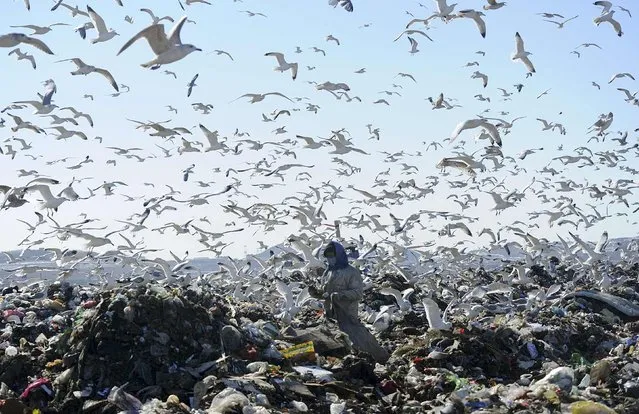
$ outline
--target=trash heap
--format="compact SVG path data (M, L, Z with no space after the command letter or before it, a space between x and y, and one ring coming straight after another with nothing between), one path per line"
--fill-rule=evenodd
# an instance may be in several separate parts
M541 412L545 410L579 413L639 413L639 290L636 268L620 269L633 277L604 294L590 290L568 294L564 299L529 309L517 307L507 313L490 307L491 294L483 298L485 308L494 310L470 319L462 313L450 315L451 330L430 330L425 316L415 309L378 334L381 344L393 353L387 365L376 364L370 357L353 351L347 338L314 307L304 307L289 325L279 322L268 305L234 301L209 289L153 286L118 288L102 291L56 282L40 293L4 289L0 301L0 414L27 413L390 413ZM379 286L371 288L363 302L376 308L393 303L392 298L379 294ZM548 285L543 267L532 273L539 285Z

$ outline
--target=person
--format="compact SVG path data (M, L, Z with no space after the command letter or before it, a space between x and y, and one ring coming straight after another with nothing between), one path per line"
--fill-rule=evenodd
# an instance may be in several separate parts
M324 249L323 254L329 266L324 274L323 296L325 300L325 317L336 320L340 329L347 334L355 349L368 353L378 362L385 363L389 357L388 352L380 346L376 339L360 321L358 315L358 306L363 296L364 283L360 271L348 263L348 257L343 246L337 242L333 241Z

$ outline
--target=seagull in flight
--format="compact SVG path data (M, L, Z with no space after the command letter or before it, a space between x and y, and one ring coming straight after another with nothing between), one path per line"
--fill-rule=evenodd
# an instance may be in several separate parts
M45 43L40 40L26 35L21 33L8 33L10 34L0 35L0 47L4 47L8 48L17 46L22 43L35 47L48 54L52 55L54 54L51 50Z
M196 86L195 82L199 76L197 73L187 85L188 89L187 93L187 97L190 97L192 92L193 87Z
M506 2L498 2L495 0L487 0L488 4L483 6L483 9L486 10L496 10L506 5Z
M96 73L100 74L106 78L114 89L119 93L119 88L117 83L112 75L108 70L100 68L85 64L80 58L74 58L70 59L65 59L56 62L72 61L77 67L76 71L71 72L72 75L87 75L91 73Z
M623 32L621 26L621 25L618 21L613 18L614 12L616 11L612 10L607 13L598 17L593 20L597 26L604 22L610 23L619 37L623 36Z
M16 48L14 49L8 53L9 56L14 54L18 57L18 61L23 60L29 60L31 62L33 69L36 69L36 62L34 56L27 53L23 53L20 49L21 48Z
M431 41L433 41L433 39L428 36L425 32L419 30L407 29L409 30L404 30L396 39L395 37L394 42L395 42L401 38L404 34L408 35L419 34L423 35Z
M354 8L353 5L352 0L329 0L328 4L334 6L332 7L337 7L337 5L339 5L343 7L347 12L353 12Z
M139 39L145 38L156 56L153 60L143 64L141 66L147 68L156 69L163 65L179 61L191 53L202 50L191 44L183 44L180 37L180 33L185 22L188 16L183 16L167 35L165 32L163 24L154 24L144 29L127 41L120 50L117 55L119 55Z
M220 55L225 55L229 57L232 61L234 61L233 57L227 52L223 50L214 50L214 53L219 56Z
M283 72L290 69L292 74L292 79L295 80L297 76L298 70L298 63L290 63L286 62L283 54L279 52L269 52L264 55L267 56L275 57L279 65L274 68L275 71Z
M478 28L481 36L484 38L486 37L486 25L484 21L480 16L485 16L485 14L472 9L467 9L465 10L460 10L458 14L459 17L463 17L471 19L474 21Z
M250 99L250 103L255 103L263 101L266 97L267 96L271 95L283 97L291 102L295 102L281 93L277 92L268 92L270 93L260 94L254 94L248 93L241 96L234 100L237 100L245 97L249 97Z
M147 8L143 8L139 10L146 13L152 18L152 22L153 24L157 24L161 22L162 20L166 20L170 22L174 22L173 18L169 16L165 16L161 18L156 17L156 16L153 11Z
M94 26L98 33L98 37L91 40L92 45L93 44L101 42L105 42L120 34L115 31L111 29L107 29L106 25L102 17L98 14L89 6L87 6L87 10L91 20L92 20Z
M63 23L55 23L48 26L27 25L15 26L9 26L12 28L25 28L33 30L33 34L32 32L31 35L43 35L51 31L53 27L58 26L69 26L69 24Z
M461 132L467 129L474 129L480 127L484 128L488 133L491 138L491 143L495 143L501 147L502 143L499 132L496 126L492 124L485 119L481 118L471 119L466 121L460 122L452 133L450 141L451 143L459 136Z
M529 73L535 73L535 69L533 65L528 56L532 53L525 51L524 46L524 42L519 33L520 32L516 32L515 38L516 42L516 51L512 56L512 60L516 60L519 59L525 66Z
M245 13L250 17L259 16L266 17L264 18L268 17L262 13L252 12L248 10L242 10L244 11L239 11Z
M556 24L558 29L560 29L564 28L564 25L570 21L571 21L579 17L578 15L577 15L573 17L565 20L563 22L559 22L547 19L544 19L544 21Z

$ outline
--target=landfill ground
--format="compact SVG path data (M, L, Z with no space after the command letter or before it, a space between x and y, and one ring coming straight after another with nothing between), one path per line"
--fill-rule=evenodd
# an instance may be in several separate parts
M581 294L568 295L564 290L551 292L549 288L567 283L574 275L560 264L551 276L542 266L532 266L527 284L514 285L510 300L502 293L485 291L464 309L452 307L446 316L453 326L448 330L431 330L419 299L426 294L417 283L410 310L387 321L389 326L367 325L393 355L385 365L376 364L370 357L349 349L349 342L311 301L306 302L288 325L275 316L278 306L255 301L238 301L210 287L128 286L103 291L56 282L40 293L27 289L4 289L0 301L0 413L336 413L540 413L561 412L584 413L639 413L639 290L637 265L618 265L607 268L617 283L600 296L593 282L585 278L580 285ZM360 315L364 321L370 311L397 304L394 297L378 293L382 287L405 289L410 286L397 275L388 274L366 291ZM485 286L512 272L507 264L501 271L468 270L466 276ZM432 296L442 311L448 305L445 297Z

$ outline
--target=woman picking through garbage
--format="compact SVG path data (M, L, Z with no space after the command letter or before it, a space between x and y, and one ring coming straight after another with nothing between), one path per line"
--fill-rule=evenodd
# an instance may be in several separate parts
M363 296L364 283L360 271L348 263L348 258L344 248L340 243L333 241L324 249L323 254L327 261L328 267L324 275L323 297L325 301L325 314L327 318L336 319L341 330L348 335L355 349L368 353L378 362L385 363L389 357L388 352L380 346L376 339L359 320L358 313L358 306Z

